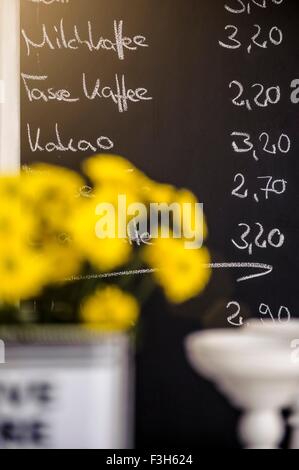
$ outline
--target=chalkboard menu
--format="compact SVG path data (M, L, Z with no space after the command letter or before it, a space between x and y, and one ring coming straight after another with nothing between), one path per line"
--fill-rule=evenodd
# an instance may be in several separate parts
M77 169L85 157L95 153L114 153L123 155L155 179L191 188L203 203L209 227L208 244L213 256L213 278L222 286L220 299L209 290L211 303L220 301L216 324L235 327L245 324L251 316L285 323L298 315L299 250L297 246L299 231L298 199L299 151L299 47L298 42L299 20L299 3L294 0L75 0L23 0L21 22L22 164L28 166L36 161L45 161Z

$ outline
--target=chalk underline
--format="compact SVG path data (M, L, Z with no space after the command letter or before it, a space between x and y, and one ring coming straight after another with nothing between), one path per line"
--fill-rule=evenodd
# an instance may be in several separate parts
M101 279L117 277L134 275L151 274L156 272L159 270L155 269L144 269L140 270L128 270L124 271L107 273L97 274L83 275L73 276L70 278L66 279L66 281L73 282L75 281L86 280Z
M270 274L273 270L273 266L268 264L252 262L233 262L229 263L213 263L206 265L204 267L215 269L229 269L240 268L257 269L262 271L255 273L249 275L243 276L237 279L237 282L240 282L263 276Z
M242 269L240 268L257 269L261 271L237 278L237 282L240 282L263 276L270 274L273 270L273 266L267 264L251 262L231 262L229 263L215 263L203 264L204 268L211 269ZM73 276L69 278L65 280L69 282L74 282L84 280L104 279L113 278L124 276L132 276L148 274L152 274L158 271L158 269L142 269L138 270L128 270L116 272L97 274L83 275Z

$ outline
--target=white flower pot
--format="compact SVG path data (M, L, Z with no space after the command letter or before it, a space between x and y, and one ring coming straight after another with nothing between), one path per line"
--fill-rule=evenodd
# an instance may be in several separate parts
M130 448L132 444L132 369L129 338L125 335L101 335L78 328L57 328L47 327L43 329L37 327L29 330L0 330L0 338L5 342L6 363L0 366L0 448L5 449L39 448L48 449L117 449Z

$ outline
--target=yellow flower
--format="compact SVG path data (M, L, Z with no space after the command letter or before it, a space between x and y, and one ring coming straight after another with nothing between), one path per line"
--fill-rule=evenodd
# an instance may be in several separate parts
M98 289L95 294L84 301L81 310L81 318L83 322L105 331L120 331L127 330L133 327L138 319L139 311L139 307L135 298L131 295L124 292L115 286L110 286L103 289Z
M85 173L96 186L108 185L112 185L118 192L122 190L129 189L137 192L140 185L140 180L144 175L133 165L126 159L120 156L108 154L102 154L91 157L84 162L83 167Z
M0 202L4 199L8 199L11 201L15 200L19 200L20 194L20 176L18 175L1 175L0 180Z
M46 244L42 248L42 254L44 258L48 269L47 274L47 283L55 283L62 282L79 273L82 262L82 258L79 252L74 249L72 242L52 241ZM61 237L63 237L62 233Z
M33 217L28 212L25 207L22 212L20 201L16 200L2 199L0 202L0 243L4 243L8 240L17 239L21 239L28 242L34 230L35 225Z
M21 178L18 175L14 176L1 176L0 179L0 301L13 304L19 300L27 298L39 294L46 280L46 275L47 269L44 259L39 252L33 250L30 244L36 227L34 219L32 214L23 202L21 195Z
M61 167L57 167L45 164L37 164L32 167L32 172L22 174L22 192L25 203L31 206L34 213L39 215L43 224L46 229L64 231L66 223L71 216L72 210L78 201L78 196L80 192L80 188L84 187L85 183L83 179L79 175L72 171Z
M116 217L112 214L108 212L105 214L97 214L97 208L100 203L110 203L111 194L105 191L93 199L82 201L74 215L69 227L72 238L76 247L90 262L95 268L104 272L110 271L123 265L128 262L132 251L130 244L123 238L118 238L117 211L115 211ZM99 223L105 232L101 238L99 238ZM111 204L113 208L115 207L112 200Z
M172 201L175 194L175 188L168 184L157 183L149 178L141 171L137 169L134 165L124 158L120 156L108 154L102 154L89 158L84 162L83 167L85 173L95 185L96 187L100 187L110 185L119 193L130 191L129 192L135 195L135 202L148 202L157 203L161 202L168 203Z
M175 194L175 188L171 185L166 184L158 183L146 177L144 177L141 182L140 189L144 197L148 202L153 203L163 203L170 204L174 200Z
M190 299L196 296L204 289L208 282L210 277L211 271L206 265L210 263L210 257L207 248L195 249L186 249L184 245L184 240L170 238L166 239L158 238L152 245L144 248L143 257L146 263L152 268L157 270L154 274L156 281L163 289L168 300L173 303L181 303Z
M11 241L9 239L5 245L0 244L0 301L12 304L20 300L29 298L38 295L41 291L47 279L47 266L43 257L34 251L29 249L15 239Z
M192 231L193 230L197 229L197 225L200 221L200 230L203 236L203 240L207 239L208 233L208 229L205 217L201 209L199 214L196 214L196 207L200 207L195 205L199 203L197 197L190 191L186 189L181 189L175 192L174 198L174 202L178 203L181 207L181 213L183 214L184 210L187 210L184 207L185 204L191 205L190 217L189 225ZM173 221L178 223L183 221L177 221ZM200 215L199 220L196 218Z
M34 219L28 208L22 202L20 191L20 176L0 176L0 243L4 243L8 240L12 240L12 238L21 239L25 241L29 240L34 230L35 226Z

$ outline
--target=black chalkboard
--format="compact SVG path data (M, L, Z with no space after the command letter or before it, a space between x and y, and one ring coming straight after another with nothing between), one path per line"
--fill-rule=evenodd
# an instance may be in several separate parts
M204 447L216 442L221 445L220 431L232 427L233 417L220 397L205 383L200 384L185 362L181 345L183 335L200 326L237 326L251 317L270 318L280 322L299 315L297 288L299 257L297 245L299 228L297 180L299 172L298 154L299 68L299 6L296 0L83 0L32 2L23 0L21 25L22 119L22 164L29 165L35 161L44 161L79 169L83 158L99 151L63 151L72 138L74 148L95 146L98 138L107 151L123 155L155 179L191 188L203 203L209 226L209 245L215 265L212 281L203 297L178 309L182 315L171 317L157 299L152 300L144 321L144 341L139 360L141 378L138 387L140 393L138 423L140 445L161 443L168 432L168 445L198 444ZM116 102L107 87L115 90L118 86L133 90L135 102ZM50 89L46 99L34 100L31 88ZM200 393L219 412L217 416L198 402ZM109 96L88 99L98 81L99 93ZM265 275L238 282L239 278L258 273ZM223 446L235 445L234 439L226 438ZM256 263L264 266L244 267L244 263ZM178 363L169 366L174 353ZM232 268L229 263L242 263L241 267ZM53 90L69 90L69 96L65 91L55 95ZM57 143L56 124L62 143ZM68 103L60 99L79 99ZM171 392L175 386L177 391L175 398ZM191 422L194 415L198 424ZM40 140L36 140L40 128Z

